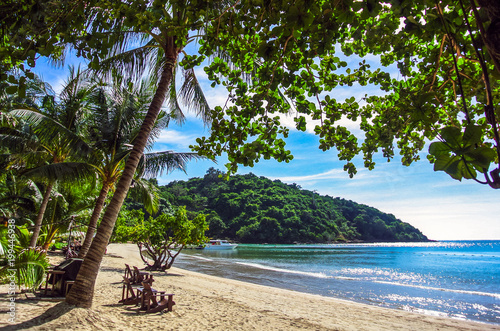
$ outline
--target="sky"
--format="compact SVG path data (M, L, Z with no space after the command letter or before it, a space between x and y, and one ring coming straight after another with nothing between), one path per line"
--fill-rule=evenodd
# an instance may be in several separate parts
M374 170L365 170L361 157L353 160L359 172L352 179L343 169L344 162L338 161L336 150L324 152L318 149L318 138L312 132L312 125L308 126L307 132L298 132L292 128L293 118L284 118L285 122L290 123L290 134L287 140L287 147L295 157L290 163L282 163L272 160L260 160L253 168L240 166L238 174L251 173L290 184L295 183L306 189L325 195L347 199L376 208L384 212L392 214L417 228L431 240L500 240L500 191L470 180L456 181L445 173L433 171L433 165L426 160L426 148L421 154L421 160L408 167L402 165L397 157L389 163L379 155L374 159L377 163ZM209 135L209 129L193 115L186 113L187 119L183 126L178 126L172 123L161 135L155 144L154 151L171 150L178 152L189 152L189 145L194 145L196 138ZM188 164L187 175L180 171L162 175L157 179L162 186L174 180L186 180L193 177L202 177L211 166L224 171L227 158L223 155L217 159L216 164L211 161L193 161ZM63 68L55 68L40 59L34 71L58 91L68 75L67 66ZM223 105L228 94L221 88L212 89L201 67L196 73L211 107ZM335 91L335 96L339 99L355 96L358 100L366 93L370 93L371 87L354 86ZM70 54L65 65L78 63L81 61ZM356 63L359 59L346 59L349 64ZM351 128L355 130L355 123L345 123ZM377 58L366 58L376 65ZM393 77L397 77L396 70Z

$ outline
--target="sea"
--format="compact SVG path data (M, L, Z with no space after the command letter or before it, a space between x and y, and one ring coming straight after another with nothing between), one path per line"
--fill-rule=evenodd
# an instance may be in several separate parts
M216 276L358 302L377 306L457 319L476 321L492 324L500 324L500 241L442 241L419 243L396 243L277 245L264 244L260 245L241 244L233 251L215 251L192 249L184 249L174 263L176 267Z

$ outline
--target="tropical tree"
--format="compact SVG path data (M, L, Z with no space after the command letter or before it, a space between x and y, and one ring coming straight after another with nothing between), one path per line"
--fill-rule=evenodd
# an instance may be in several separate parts
M226 47L226 57L212 62L205 69L213 85L222 84L230 91L227 106L214 108L211 115L213 119L211 137L199 139L196 150L205 155L228 153L230 172L235 172L238 164L251 165L261 157L289 161L292 157L284 146L289 130L280 114L288 111L288 105L279 101L279 90L294 103L295 129L305 131L308 123L318 136L320 150L337 149L339 158L346 161L344 168L352 177L357 171L352 159L359 154L363 155L365 167L374 168L373 156L379 151L390 161L398 150L403 164L408 165L420 158L420 152L429 141L436 140L429 148L430 158L435 170L444 170L454 179L472 179L495 188L500 188L500 151L498 98L500 93L498 36L500 16L499 1L427 0L401 1L296 1L267 1L259 7L254 1L240 1L231 11L231 15L221 15L219 24L207 26L205 44L199 49L203 55L210 56L215 46ZM354 96L339 101L335 93L337 87L354 86L378 85L381 90L357 100ZM380 59L381 68L372 68L362 56L375 55ZM346 56L356 55L361 57L358 65L348 64L340 51ZM246 76L260 60L261 65L250 82ZM399 80L390 71L382 68L393 64L397 67ZM350 130L350 126L365 132L362 140ZM236 72L228 61L242 69Z
M124 225L117 227L116 231L117 237L124 241L132 241L138 245L141 257L145 264L147 264L147 270L159 270L163 271L171 268L176 258L181 252L186 245L197 245L201 244L206 240L205 233L208 228L204 214L199 214L191 220L188 218L185 207L180 207L172 214L162 214L155 218L151 217L146 221L144 219L132 226Z
M0 82L9 80L12 84L6 87L5 92L11 95L17 94L23 98L26 94L30 79L35 77L30 70L36 65L37 59L41 56L45 56L56 62L64 61L66 44L84 37L85 33L68 33L68 31L84 31L91 11L97 1L91 0L80 1L64 0L55 2L40 0L3 0L0 4L0 12L1 22L0 29L2 37L0 41ZM15 74L18 70L26 74L21 76ZM85 54L85 50L80 50L80 54Z
M146 35L139 52L125 52L123 58L132 72L140 74L139 65L144 64L157 69L158 88L109 206L76 283L66 301L81 306L90 306L95 278L117 215L129 187L157 115L171 88L178 56L186 46L191 32L205 30L200 52L209 57L222 47L226 50L225 57L215 58L206 70L214 85L223 84L230 92L227 106L214 108L207 116L213 120L211 137L199 139L197 151L209 157L227 152L230 160L229 172L235 172L238 164L252 165L262 157L288 162L292 157L284 144L289 130L280 115L295 110L295 128L305 132L307 123L313 123L315 133L320 136L320 149L325 150L336 148L339 152L339 158L346 161L345 168L351 176L357 171L351 159L363 153L366 168L374 168L373 155L380 150L387 159L394 158L396 148L401 151L403 163L408 164L419 159L419 153L429 140L440 138L444 144L433 145L432 153L438 170L445 170L455 178L476 178L479 172L490 176L485 182L496 188L500 180L497 169L489 171L488 167L498 162L498 112L494 108L498 93L497 80L491 78L495 63L494 29L497 25L494 2L472 1L468 7L458 0L426 1L298 1L237 1L231 6L214 11L210 1L181 2L177 1L145 3L132 1L125 3L103 3L92 7L94 20L83 33L86 41L75 44L76 49L88 55L92 50L90 67L97 68L101 59L109 54L109 45L126 46L123 36ZM379 54L383 65L397 63L402 80L395 79L381 69L372 69L362 59L357 67L346 68L348 64L337 54L339 46L345 54ZM378 84L383 92L357 100L353 97L338 101L332 92L337 86L348 86ZM356 122L366 134L362 143L340 120ZM184 56L183 67L190 69L204 58L199 56ZM144 61L155 51L161 61ZM294 102L292 108L283 100L282 94ZM471 83L466 86L460 83L463 78ZM127 31L121 34L110 33L116 31Z
M52 189L57 180L77 180L87 176L91 173L89 168L84 161L89 152L89 147L78 134L79 129L78 125L85 121L81 120L87 109L87 99L92 89L87 80L80 71L71 69L69 79L60 96L60 102L56 102L54 93L48 93L41 98L37 95L28 99L34 99L31 103L32 110L27 108L31 104L25 101L10 104L24 107L12 110L8 113L19 122L20 129L2 128L0 139L0 143L9 150L10 168L14 167L22 170L22 175L31 178L37 178L45 181L43 199L36 217L30 247L35 247L37 242L44 214L51 195ZM84 162L67 162L71 156L74 161L82 161Z
M46 211L40 237L42 250L47 251L53 241L60 232L67 230L70 224L77 223L84 225L89 217L95 204L95 186L91 184L85 185L65 185L63 184L58 187L57 191L53 194Z
M155 87L150 80L144 79L137 85L129 81L124 83L120 76L116 75L113 79L113 83L108 86L103 85L96 92L93 98L92 115L88 129L88 138L95 154L93 166L101 181L101 189L96 201L94 209L89 221L85 239L79 252L79 258L85 258L94 236L98 221L109 191L113 189L122 174L125 162L131 151L131 147L140 127L140 123L151 101ZM141 179L142 176L151 177L162 171L170 172L175 169L185 170L187 160L202 158L198 155L193 153L175 153L171 151L164 151L145 154L141 163L140 170L134 177L133 196L141 200L145 205L147 211L151 214L156 213L158 196L156 187ZM165 113L161 113L150 135L146 149L151 151L155 139L161 130L168 126L169 118Z
M138 133L113 196L104 214L91 246L82 265L74 285L67 296L66 302L81 307L91 307L95 282L101 261L112 233L117 217L149 139L150 134L167 96L176 95L173 85L178 58L189 41L195 40L195 36L190 37L190 33L198 31L225 10L223 2L197 1L190 3L173 1L166 4L159 2L147 4L140 2L105 4L99 10L102 15L109 15L114 21L96 19L92 28L97 40L101 40L103 36L102 31L117 31L117 34L107 33L109 39L104 43L117 45L116 49L122 50L121 62L114 61L115 66L123 72L127 71L141 76L140 67L149 68L153 78L157 78L157 89L150 104L142 125ZM124 41L133 41L133 36L142 36L145 43L135 51L126 51L128 44ZM201 62L203 58L185 56L184 67L191 70L194 65ZM97 58L88 65L96 70L103 62ZM199 96L199 89L187 89L185 95ZM105 49L100 55L107 55ZM192 84L186 86L196 86Z
M41 203L42 197L42 192L40 192L39 188L31 179L21 178L13 171L8 171L1 175L0 176L0 215L6 219L28 220L33 218L32 215L36 215L36 207Z

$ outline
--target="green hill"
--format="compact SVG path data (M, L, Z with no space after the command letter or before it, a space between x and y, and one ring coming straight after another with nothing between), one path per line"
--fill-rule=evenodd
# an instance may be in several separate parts
M314 192L306 190L295 184L288 184L252 174L234 176L227 180L220 178L221 172L211 168L203 178L193 178L187 181L175 181L160 187L162 198L177 206L185 205L189 211L206 213L209 224L208 236L214 238L226 238L245 243L321 243L355 241L428 241L427 237L414 227L397 219L393 215L384 213L374 208L343 199L320 195Z

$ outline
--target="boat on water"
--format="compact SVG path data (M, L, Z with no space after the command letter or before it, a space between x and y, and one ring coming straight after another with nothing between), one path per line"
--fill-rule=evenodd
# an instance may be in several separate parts
M239 244L230 243L229 241L225 240L215 239L217 240L211 240L203 245L199 245L198 249L213 250L230 250L235 249L238 245Z

